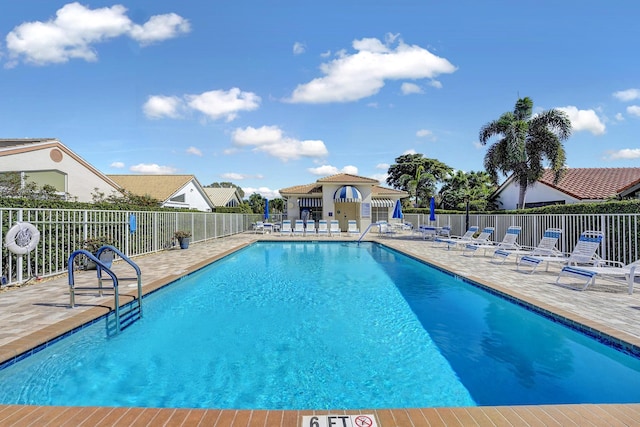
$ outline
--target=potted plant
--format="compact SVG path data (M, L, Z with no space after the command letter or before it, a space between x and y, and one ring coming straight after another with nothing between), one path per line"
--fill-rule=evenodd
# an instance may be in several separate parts
M95 256L100 248L106 245L113 246L115 243L114 239L109 236L98 236L93 238L88 239L83 242L83 249L84 249L90 252ZM104 250L100 255L100 260L107 268L111 267L114 257L114 252L110 250ZM87 258L84 263L84 268L88 270L97 268L96 267L95 263Z
M191 232L186 230L179 230L175 231L174 236L178 241L181 249L187 249L189 245L191 234Z

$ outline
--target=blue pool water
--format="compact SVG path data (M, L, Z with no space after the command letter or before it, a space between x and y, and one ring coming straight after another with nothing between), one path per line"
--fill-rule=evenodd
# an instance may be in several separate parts
M424 264L377 244L263 242L252 245L144 299L144 318L117 336L106 338L104 321L93 325L0 372L0 403L9 404L291 409L413 407L561 403L640 402L640 360L624 354Z

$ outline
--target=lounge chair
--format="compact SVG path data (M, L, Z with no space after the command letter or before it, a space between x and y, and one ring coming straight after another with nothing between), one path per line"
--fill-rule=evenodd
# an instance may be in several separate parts
M305 230L305 235L316 235L315 221L313 220L307 220Z
M330 220L330 227L329 232L332 238L333 237L338 237L341 235L341 231L340 227L339 222L338 220Z
M430 240L434 240L438 235L438 228L434 226L433 226L422 225L417 228L419 229L414 229L412 235L420 235L423 239L424 240L428 239Z
M441 243L449 245L450 244L456 244L460 242L470 243L473 237L480 227L471 225L464 235L460 236L438 237L435 239L435 243Z
M304 236L305 229L304 228L304 221L302 220L295 220L293 232L294 237L295 236Z
M507 230L501 242L475 243L467 244L463 252L463 255L472 256L476 254L479 250L483 250L483 255L486 255L487 250L491 250L493 252L500 249L509 250L516 250L520 248L516 241L521 231L521 226L510 226Z
M452 237L451 236L451 227L447 225L448 226L444 226L437 229L437 232L438 236L442 236L446 238Z
M289 237L292 233L291 222L291 220L283 220L281 225L280 228L280 234L281 236L285 235L289 235Z
M550 263L557 263L576 266L582 264L589 264L596 267L601 260L596 253L603 239L603 233L598 231L586 231L581 234L579 239L573 250L570 254L533 256L529 255L521 257L516 267L520 272L522 267L531 267L530 273L534 272L540 264L545 263L547 272Z
M562 233L562 230L557 228L549 228L544 233L537 247L525 247L523 246L517 249L499 249L494 252L492 262L502 264L511 256L514 256L516 264L521 256L529 255L533 256L554 255L563 255L556 247L558 241Z
M385 236L390 237L395 235L396 231L394 230L392 225L386 222L382 221L377 223L377 224L379 228L379 235L381 236Z
M640 259L634 262L626 265L618 261L600 260L597 266L564 266L556 280L556 284L582 291L595 284L596 277L603 278L615 283L626 283L628 290L628 294L632 294L636 275L640 276ZM560 277L568 276L581 279L587 282L579 289L572 286L560 283Z
M257 234L258 232L263 233L265 232L264 223L263 221L257 221L253 226L254 233Z
M328 224L326 220L320 220L318 221L318 225L317 232L318 236L329 236Z
M489 244L490 240L489 239L491 235L495 229L494 227L485 227L478 236L479 237L473 238L473 237L467 240L459 239L443 239L447 244L447 249L451 249L452 247L465 246L468 244ZM440 240L440 239L436 239L436 241Z
M348 220L348 228L347 233L350 235L360 235L360 231L355 220Z

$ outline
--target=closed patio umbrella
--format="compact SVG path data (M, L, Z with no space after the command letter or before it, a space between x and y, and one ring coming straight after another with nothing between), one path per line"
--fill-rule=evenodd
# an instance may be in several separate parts
M402 219L403 217L403 215L400 200L397 200L395 206L393 213L392 218L397 219Z
M432 221L436 221L435 208L435 199L436 198L432 197L430 199L430 213L429 220Z
M265 220L268 220L269 218L269 200L267 199L265 199L264 217Z

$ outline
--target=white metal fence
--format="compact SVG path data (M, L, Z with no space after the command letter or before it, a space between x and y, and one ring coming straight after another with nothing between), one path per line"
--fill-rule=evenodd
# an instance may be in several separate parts
M192 233L191 242L198 242L244 232L251 228L251 224L262 216L230 213L122 211L34 209L21 209L1 208L0 219L2 243L2 262L0 266L0 276L3 285L21 283L35 278L51 276L66 272L68 256L75 250L82 249L86 240L103 236L107 236L114 241L114 245L128 257L133 257L167 249L176 244L173 233L177 230L188 230ZM40 232L40 240L35 250L24 255L16 255L9 251L4 243L7 231L17 222L27 222L33 224ZM131 216L134 217L135 231L131 231Z
M109 236L123 253L130 257L166 250L174 245L174 231L187 230L192 233L191 242L198 242L222 237L250 230L254 221L263 219L261 215L194 212L171 212L33 209L0 208L0 220L2 243L2 262L0 266L0 276L3 284L13 284L25 282L34 278L51 276L66 272L68 256L75 250L81 249L86 240L102 236ZM563 232L558 248L565 252L571 251L578 239L581 232L587 230L603 231L605 238L598 254L603 258L627 263L640 259L640 214L545 215L489 215L469 214L468 225L495 226L494 240L501 240L510 225L522 226L522 232L518 239L519 245L536 246L547 228L561 228ZM8 251L4 243L6 232L18 221L28 222L37 227L41 234L40 241L35 250L25 255L17 255ZM422 224L430 224L438 226L451 225L453 235L462 235L467 227L467 219L465 214L438 215L435 222L431 223L427 214L405 214L405 221L416 227ZM135 216L136 232L130 232L130 217Z
M491 240L498 241L502 239L508 227L513 225L522 227L522 232L518 239L519 244L525 246L536 246L547 228L558 228L563 230L562 236L558 244L558 249L564 252L570 252L574 247L582 231L591 230L604 232L604 240L597 254L605 259L619 261L626 264L640 259L640 213L637 214L575 214L542 215L528 214L504 215L496 214L492 215L470 214L468 220L468 226L476 225L481 228L491 226L496 228ZM467 227L465 214L454 214L437 215L435 223L429 222L429 215L417 214L405 214L405 222L410 222L415 227L424 224L430 224L438 226L451 225L453 235L463 235Z

